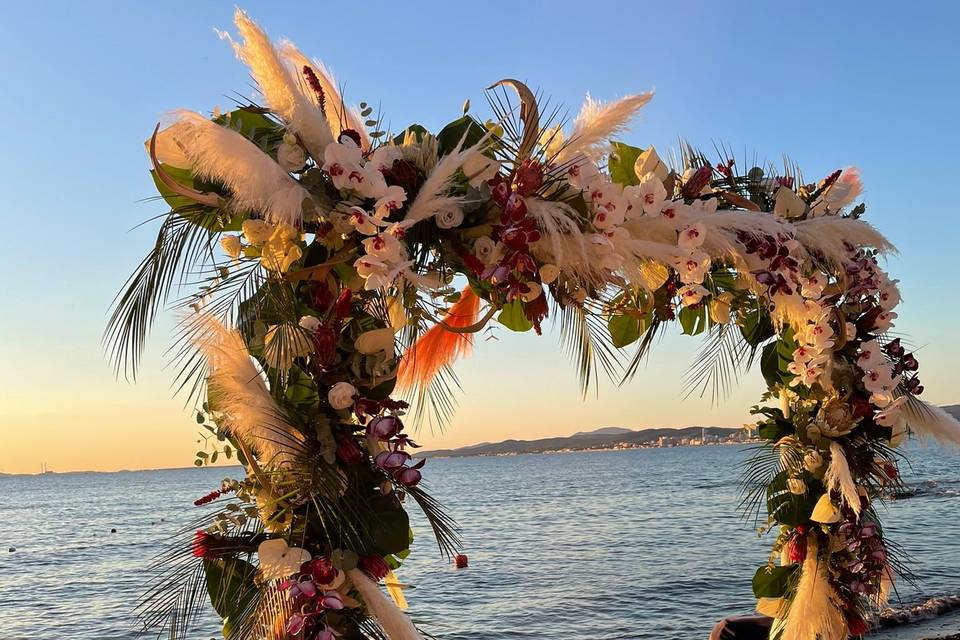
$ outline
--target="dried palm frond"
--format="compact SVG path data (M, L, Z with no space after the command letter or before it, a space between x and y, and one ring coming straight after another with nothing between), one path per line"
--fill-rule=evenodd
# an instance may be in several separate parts
M555 315L559 315L560 320L559 325L561 343L564 349L577 365L580 385L582 394L586 395L590 388L596 381L597 363L612 378L616 377L621 368L618 349L613 345L603 317L592 313L584 307L576 304L569 304L555 309Z
M459 527L457 523L437 500L427 493L424 486L418 485L407 489L408 493L417 503L430 525L441 552L448 560L462 549L462 541L458 532Z
M172 211L164 217L153 247L124 285L123 291L114 299L103 341L109 357L118 374L122 372L128 378L135 379L146 340L158 313L176 289L183 285L190 274L208 260L214 250L220 213L195 206L189 206Z
M712 324L704 345L693 363L686 371L683 378L683 394L686 398L697 392L702 398L710 388L712 405L729 396L751 354L756 348L749 345L734 324Z

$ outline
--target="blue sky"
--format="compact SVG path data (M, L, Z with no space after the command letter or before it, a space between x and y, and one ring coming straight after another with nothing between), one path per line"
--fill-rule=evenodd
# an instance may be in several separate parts
M932 402L960 402L953 366L959 347L953 321L960 313L953 277L959 240L956 186L960 132L956 122L960 57L955 32L960 6L953 3L870 3L869 10L840 3L580 3L562 2L282 3L248 2L244 6L275 38L287 37L334 69L350 100L381 104L394 130L416 121L433 129L458 116L464 99L470 98L476 114L485 112L482 88L503 77L518 77L575 112L588 91L601 100L655 88L657 95L625 139L666 152L682 137L707 149L719 142L763 160L790 154L811 181L850 164L862 168L868 217L902 250L888 265L904 291L898 328L920 346L921 374ZM98 344L110 300L148 247L155 226L129 231L138 223L164 211L159 204L141 201L153 194L142 142L167 110L183 107L202 111L230 106L234 92L252 97L251 79L213 28L231 29L232 3L93 3L10 3L0 24L0 122L4 122L0 172L0 208L6 240L0 259L4 309L0 317L0 417L6 445L0 448L0 471L34 470L43 459L56 469L189 465L194 445L192 420L169 388L173 372L162 370L171 322L158 324L138 386L115 381ZM619 390L607 383L584 403L579 398L574 367L562 355L554 334L539 338L500 331L458 368L465 390L457 420L444 435L422 435L430 446L452 446L507 437L534 437L614 424L632 427L697 424L740 425L763 389L755 371L720 408L696 399L681 401L680 377L698 349L698 339L665 338L635 382Z

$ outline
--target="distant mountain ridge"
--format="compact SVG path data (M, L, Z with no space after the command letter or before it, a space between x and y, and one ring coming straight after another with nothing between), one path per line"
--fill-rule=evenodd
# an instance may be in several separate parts
M618 427L608 427L589 432L579 432L573 435L532 440L518 440L512 439L496 443L489 443L453 449L443 449L417 453L416 457L459 457L488 455L509 455L564 450L585 450L611 448L619 445L634 446L656 442L661 436L675 439L698 438L703 434L723 438L743 430L739 428L693 426L679 429L669 428L650 428L637 431Z

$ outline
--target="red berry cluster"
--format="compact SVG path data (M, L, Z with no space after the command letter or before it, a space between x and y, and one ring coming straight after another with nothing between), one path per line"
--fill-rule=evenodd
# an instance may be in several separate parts
M224 495L224 491L218 489L213 491L198 499L194 501L194 506L202 506L207 504L215 500L221 496Z

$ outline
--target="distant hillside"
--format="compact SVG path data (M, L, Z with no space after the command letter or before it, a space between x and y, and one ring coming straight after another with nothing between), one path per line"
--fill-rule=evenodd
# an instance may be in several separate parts
M575 438L577 436L596 435L617 435L631 433L631 429L620 427L605 427L589 431L583 431L572 434Z
M950 414L956 418L960 420L960 405L948 405L940 407Z
M696 426L679 429L665 428L654 428L637 431L618 428L606 428L591 432L581 432L572 436L547 438L535 440L507 440L502 442L477 445L456 449L446 449L416 453L417 457L459 457L485 455L505 455L531 453L538 453L561 450L585 450L610 448L621 444L635 446L641 444L655 442L662 436L674 438L699 438L704 430L708 436L725 437L742 430L738 428L710 427L703 428Z

